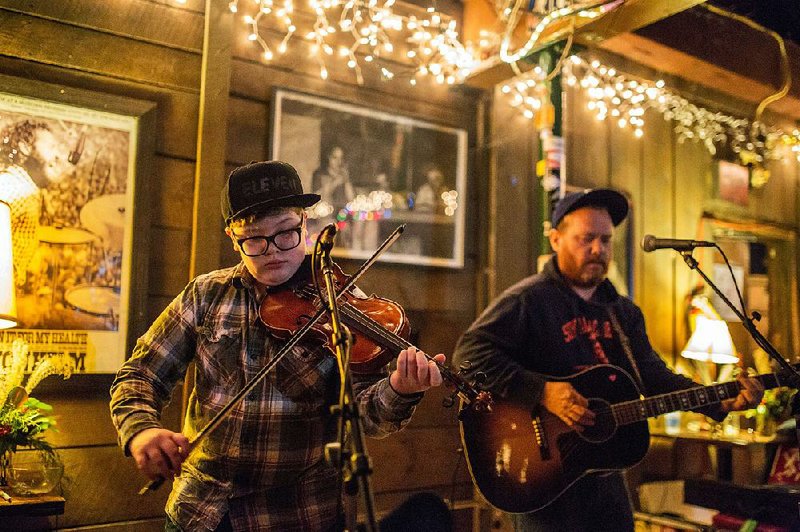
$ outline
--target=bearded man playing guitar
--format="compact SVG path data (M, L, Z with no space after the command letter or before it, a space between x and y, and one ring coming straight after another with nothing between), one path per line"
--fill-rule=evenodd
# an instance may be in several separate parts
M469 360L468 374L485 373L484 387L498 400L491 413L464 412L462 432L473 478L488 501L513 515L516 530L533 531L634 530L632 507L621 470L641 459L648 445L646 418L660 412L683 409L697 410L719 421L730 411L751 408L760 403L764 388L757 379L740 376L732 392L673 392L697 387L696 382L672 372L650 346L641 310L627 297L620 296L606 277L612 256L612 233L628 214L628 202L621 193L608 189L595 189L568 194L555 205L549 239L555 254L540 273L525 279L505 291L482 314L459 340L454 357L457 365ZM639 394L659 397L653 404L639 401Z

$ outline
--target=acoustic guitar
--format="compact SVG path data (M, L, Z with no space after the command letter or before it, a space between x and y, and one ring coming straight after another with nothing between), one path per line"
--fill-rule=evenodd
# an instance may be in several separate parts
M595 424L579 432L571 428L559 418L542 407L533 413L509 402L495 399L490 411L463 408L459 415L462 441L473 481L486 500L500 510L512 513L524 513L540 510L555 500L573 483L590 472L622 470L638 463L646 454L649 443L648 418L674 411L695 409L736 397L741 389L737 381L691 388L642 399L634 380L621 368L611 365L598 365L564 378L548 377L548 380L568 382L589 401L589 407L596 415ZM790 379L774 374L764 374L756 377L767 389L787 385Z

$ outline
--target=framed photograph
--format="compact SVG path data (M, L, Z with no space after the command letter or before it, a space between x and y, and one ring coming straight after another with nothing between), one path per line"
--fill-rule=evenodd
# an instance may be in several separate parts
M151 103L14 78L0 76L0 198L11 206L12 246L18 327L0 331L0 362L5 363L11 342L19 336L25 340L34 359L67 352L75 360L77 373L116 373L143 327L147 281L146 209L135 210L136 198L145 198L145 179L140 179L152 159L155 106Z
M312 240L325 224L336 223L339 229L333 256L357 259L366 259L398 225L406 224L400 239L380 257L382 261L458 268L464 265L464 244L467 136L465 131L288 90L277 89L274 94L271 158L288 162L296 167L303 181L304 190L319 193L323 200L309 211L309 227Z

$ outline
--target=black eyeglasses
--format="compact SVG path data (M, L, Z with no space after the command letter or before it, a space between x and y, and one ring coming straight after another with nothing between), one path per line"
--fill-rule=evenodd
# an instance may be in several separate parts
M298 246L301 241L302 225L291 229L281 231L269 236L254 236L235 240L245 255L251 257L265 255L268 250L271 243L280 251L288 251Z

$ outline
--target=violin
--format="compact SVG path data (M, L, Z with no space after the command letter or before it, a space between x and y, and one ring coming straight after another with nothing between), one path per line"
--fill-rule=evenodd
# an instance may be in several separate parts
M354 339L352 343L349 368L353 373L374 373L387 364L403 350L414 346L408 341L410 326L404 310L396 302L373 295L367 298L357 297L351 293L346 293L337 298L341 320L351 329ZM309 282L289 283L285 289L267 293L260 305L259 314L261 321L277 339L289 339L317 313L323 304L319 299L317 291ZM491 401L486 392L479 392L459 375L435 360L442 376L467 403ZM333 352L333 330L326 316L316 322L306 334ZM338 265L333 264L334 277L337 288L346 284L347 278ZM435 359L426 354L429 360Z
M342 321L355 332L350 353L350 369L355 373L370 373L378 370L390 361L400 351L411 345L407 342L410 332L410 326L403 308L393 301L375 296L360 298L346 292L337 299ZM316 290L311 284L297 283L286 289L268 293L261 303L259 314L261 320L275 338L286 340L309 321L322 305ZM306 335L307 340L323 344L333 355L333 330L326 315L314 324ZM347 277L338 265L333 264L336 290L346 283Z

